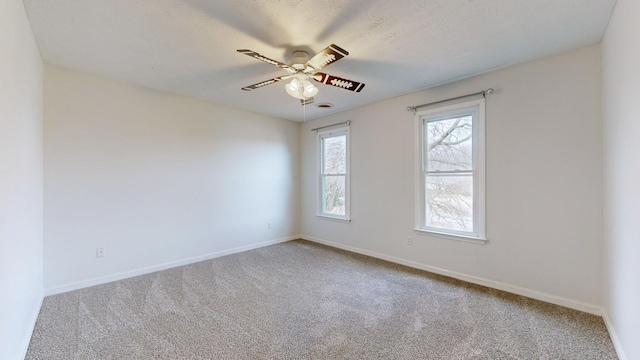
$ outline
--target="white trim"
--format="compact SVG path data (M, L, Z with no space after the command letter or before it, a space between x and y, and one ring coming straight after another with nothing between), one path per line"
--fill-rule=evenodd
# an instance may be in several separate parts
M22 344L18 353L18 357L15 359L19 360L24 359L26 356L28 349L35 327L44 299L44 295L41 295L38 303L36 307L34 307L33 311L29 318L29 327L26 332L23 339Z
M415 233L422 235L443 238L460 241L473 243L478 244L487 244L488 240L485 238L481 238L469 236L461 235L453 233L447 233L439 232L431 230L416 228L414 228Z
M485 168L486 146L485 129L486 125L485 112L485 98L477 99L436 106L420 111L416 111L414 117L414 129L415 133L414 152L415 159L414 163L415 183L414 187L415 215L415 227L422 230L439 234L451 234L450 239L461 240L455 236L459 235L467 239L477 239L481 242L486 239L486 187ZM473 231L463 231L435 228L425 224L426 210L425 177L427 172L425 168L425 122L442 120L461 115L468 111L472 113L472 166L470 170L453 171L449 173L471 173L473 180ZM450 172L436 172L435 176Z
M317 214L316 216L323 219L328 220L345 223L350 223L351 221L351 219L346 219L342 217L338 217L321 214Z
M602 314L603 319L605 324L608 331L618 357L621 360L627 360L629 359L626 355L623 348L614 326L606 309L603 309Z
M47 289L45 289L45 296L48 296L71 291L102 284L133 277L176 267L186 265L246 251L289 241L299 239L299 234L278 239L265 241L248 245L210 253L181 260L173 261L161 264L104 276L63 285Z
M424 196L424 192L422 188L422 182L420 179L422 175L422 154L423 150L422 135L422 125L419 116L414 115L414 224L416 228L420 228L422 221L422 216L423 212L422 205Z
M324 131L317 131L316 137L317 139L317 143L316 147L318 152L316 159L317 183L316 187L317 191L317 202L316 215L320 217L335 220L341 220L347 222L351 221L350 212L351 203L350 196L351 192L350 187L350 145L351 141L350 136L350 121L349 125L331 129ZM346 145L345 174L335 174L345 177L345 215L337 215L323 212L323 199L324 195L322 186L324 174L322 169L323 163L323 138L332 137L337 136L346 135Z
M569 308L600 316L602 315L602 308L599 306L582 302L546 293L522 287L479 277L448 270L396 257L333 242L305 235L299 235L302 239L345 250L380 259L418 269L468 282L496 289Z

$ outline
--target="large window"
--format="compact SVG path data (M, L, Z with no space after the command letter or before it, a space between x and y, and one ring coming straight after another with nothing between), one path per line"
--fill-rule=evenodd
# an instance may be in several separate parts
M416 216L417 230L426 232L485 242L484 194L484 98L457 104L428 109L416 113L419 149L418 196Z
M347 127L318 133L320 161L319 176L319 208L318 215L338 219L349 220L349 128Z

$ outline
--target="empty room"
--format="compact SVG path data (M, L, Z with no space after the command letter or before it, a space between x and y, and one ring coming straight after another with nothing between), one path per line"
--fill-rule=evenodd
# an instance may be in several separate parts
M640 122L633 106L640 104L640 3L636 0L423 0L391 1L143 0L2 0L0 8L0 359L640 359L640 141Z

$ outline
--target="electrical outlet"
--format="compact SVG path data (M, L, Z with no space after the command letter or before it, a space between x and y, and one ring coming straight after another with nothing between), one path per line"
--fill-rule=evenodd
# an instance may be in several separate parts
M270 222L268 222L268 229L273 229L273 224Z
M96 250L96 256L97 258L101 258L106 256L106 252L104 247L98 247Z
M412 238L413 237L409 236L407 238L407 245L412 245Z

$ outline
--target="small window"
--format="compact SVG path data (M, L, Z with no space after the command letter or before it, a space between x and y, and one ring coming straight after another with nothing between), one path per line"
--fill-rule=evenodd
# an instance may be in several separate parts
M416 215L417 230L437 234L476 239L485 241L485 221L484 210L485 206L484 173L484 99L480 99L426 110L416 113L419 131L419 173L417 181L419 191Z
M318 215L321 216L344 220L349 220L349 128L347 127L318 133L319 153L319 207Z

